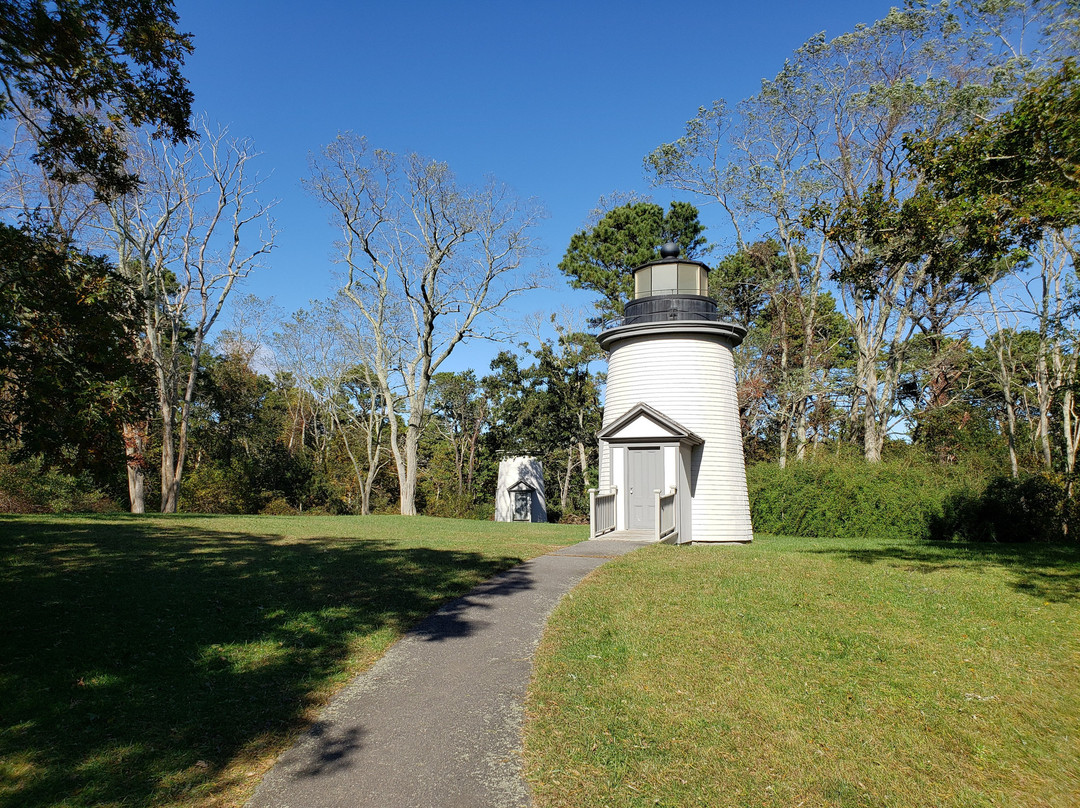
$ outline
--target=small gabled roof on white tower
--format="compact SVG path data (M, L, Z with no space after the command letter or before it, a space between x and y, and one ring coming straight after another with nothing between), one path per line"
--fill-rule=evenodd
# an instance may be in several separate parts
M600 432L598 436L601 440L610 442L665 439L688 445L701 445L704 441L698 435L644 402L639 402Z

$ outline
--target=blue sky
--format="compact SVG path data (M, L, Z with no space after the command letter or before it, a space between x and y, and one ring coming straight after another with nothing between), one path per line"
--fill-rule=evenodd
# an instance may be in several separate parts
M774 76L790 53L819 30L833 36L885 15L890 4L866 0L720 2L407 2L355 3L314 0L177 0L181 29L195 34L195 51L185 69L200 112L255 142L267 180L265 196L278 200L279 246L242 291L270 298L288 312L334 293L332 231L325 211L300 188L308 155L346 129L366 136L373 146L400 152L414 151L448 163L462 183L477 183L492 174L524 196L539 198L550 215L536 234L544 249L540 262L551 268L551 287L517 301L519 312L554 310L567 303L588 309L591 296L570 290L554 267L602 194L638 191L667 206L671 192L647 187L641 159L658 144L677 138L698 107L721 97L733 103L756 92L762 78ZM453 366L486 370L491 345L463 351ZM709 238L725 246L731 243L718 211L701 210Z

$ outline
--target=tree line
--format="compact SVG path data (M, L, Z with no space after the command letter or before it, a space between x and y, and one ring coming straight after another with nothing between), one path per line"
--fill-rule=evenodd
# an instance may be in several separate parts
M1074 472L1077 451L1075 258L1077 238L1080 95L1076 64L1078 7L1072 2L907 3L878 21L832 39L819 35L809 39L757 93L734 106L717 100L701 107L677 139L659 146L644 158L645 171L656 187L675 191L714 211L735 236L726 256L713 247L710 288L732 318L749 323L749 335L738 353L740 402L749 459L788 463L828 447L858 446L866 462L880 462L886 445L902 438L947 459L964 447L1007 458L1014 476L1024 467ZM663 209L646 201L634 200L607 212L594 229L576 236L562 266L577 285L597 291L599 316L617 315L629 290L616 285L639 256L641 233L662 231L692 256L706 254L695 212L685 201Z
M186 479L210 474L206 462L229 465L265 437L265 424L243 436L233 413L268 406L267 383L278 393L287 417L266 449L284 448L284 478L300 477L308 451L325 472L332 446L341 449L360 485L355 510L366 513L385 465L393 466L399 511L414 514L432 435L444 435L457 464L457 499L472 495L477 446L468 447L468 473L462 473L460 425L463 392L444 389L444 364L459 344L475 338L504 339L511 334L499 316L506 302L538 285L527 266L541 207L493 180L475 188L459 181L446 164L415 154L395 154L369 146L364 138L344 133L312 156L305 188L326 206L342 235L340 259L347 277L333 306L344 310L318 342L307 326L323 319L324 303L299 313L275 335L285 377L261 378L237 342L214 354L210 337L238 284L265 263L276 242L272 205L261 198L257 151L249 141L191 115L192 98L179 69L192 46L170 2L104 4L91 0L56 5L28 0L0 5L7 34L0 52L0 115L12 140L2 156L3 257L3 349L0 383L0 429L8 455L109 483L123 466L131 511L143 512L149 499L165 513L179 509ZM288 487L297 508L305 504L297 488L258 478L258 496L235 495L246 507ZM328 483L323 501L352 501ZM518 386L543 384L520 368ZM498 402L489 398L484 412L498 412ZM224 373L230 384L218 386L215 372ZM576 446L574 465L587 462ZM507 395L525 396L506 382Z
M536 288L534 231L543 209L493 180L477 186L461 182L444 162L378 149L347 132L312 154L304 184L339 231L340 294L269 322L264 305L235 306L237 285L268 261L277 239L271 203L262 198L255 145L191 114L192 99L180 71L191 44L169 2L48 4L26 0L0 7L11 36L0 49L0 116L11 139L2 156L0 259L0 433L7 464L81 475L133 509L333 510L480 513L489 500L499 453L539 453L561 510L579 513L594 475L602 384L594 335L630 296L629 270L670 240L711 267L710 288L726 312L750 327L739 356L739 393L748 460L786 464L850 446L875 464L897 443L921 447L946 464L968 451L1006 464L1014 476L1029 467L1073 473L1079 444L1075 274L1080 80L1075 63L1080 9L1073 0L911 2L841 37L812 36L754 96L731 106L720 100L701 106L678 137L644 156L644 170L654 186L682 197L666 209L646 199L609 197L571 240L559 267L572 285L598 293L596 319L579 325L561 314L528 345L503 317L509 302ZM487 371L447 371L457 346L480 337L507 345ZM709 243L698 205L735 235L730 244ZM237 312L232 329L220 328L227 304Z
M193 456L182 502L189 510L292 513L314 510L336 513L400 512L403 480L394 458L392 419L396 419L399 452L406 419L394 410L402 401L389 401L370 366L357 363L356 340L364 337L362 314L339 296L266 321L272 306L251 297L242 303L241 312L258 312L258 317L238 316L235 330L224 331L216 352L205 359L206 372L196 396L191 425ZM529 453L544 462L550 510L557 515L584 515L588 488L595 483L595 435L600 423L602 378L591 366L599 351L592 336L560 327L557 335L500 351L485 375L472 370L435 372L431 378L416 447L414 509L433 515L490 518L494 510L494 488L501 457Z

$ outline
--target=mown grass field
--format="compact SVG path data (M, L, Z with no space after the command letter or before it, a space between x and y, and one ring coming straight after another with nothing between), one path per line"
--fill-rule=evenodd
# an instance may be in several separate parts
M527 558L586 538L587 528L555 525L519 525L412 517L1 517L0 523L0 804L4 808L118 806L240 806L268 767L332 693L375 660L406 628L484 579Z
M777 806L909 807L1080 806L1080 551L1026 546L934 546L912 542L801 539L761 536L750 547L649 547L599 569L561 603L548 626L527 703L526 766L538 808L601 806Z

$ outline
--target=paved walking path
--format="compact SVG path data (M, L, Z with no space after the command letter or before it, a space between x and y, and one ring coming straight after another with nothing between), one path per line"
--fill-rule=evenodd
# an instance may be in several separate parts
M535 650L548 617L558 600L588 573L610 559L642 546L643 542L598 540L580 543L534 559L497 576L426 619L391 648L383 658L335 698L311 730L276 762L257 790L248 808L516 808L529 805L529 793L521 774L521 730L524 700Z

